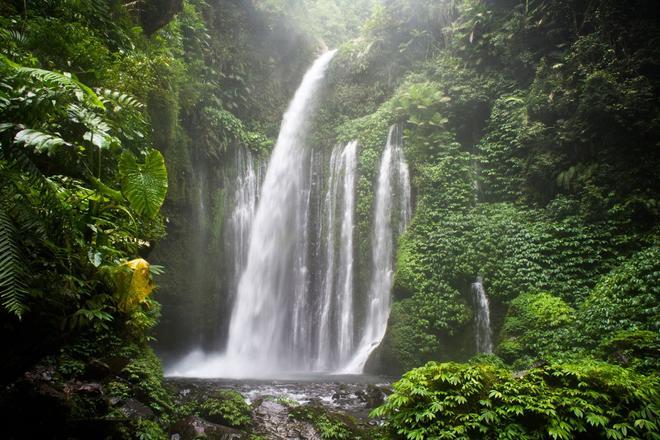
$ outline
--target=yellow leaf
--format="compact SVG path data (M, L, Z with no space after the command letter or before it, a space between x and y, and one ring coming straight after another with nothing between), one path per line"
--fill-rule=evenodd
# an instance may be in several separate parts
M152 292L155 286L150 276L149 264L146 260L138 258L123 264L117 274L116 284L117 286L117 293L119 297L119 309L123 312L128 313L135 309L139 304L143 303Z

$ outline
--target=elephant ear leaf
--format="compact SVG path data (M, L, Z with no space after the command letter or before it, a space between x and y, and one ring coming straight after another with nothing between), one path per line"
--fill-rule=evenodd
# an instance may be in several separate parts
M167 194L168 184L167 172L162 154L156 150L151 150L147 155L143 163L139 163L135 155L127 151L121 154L119 164L122 192L134 210L139 214L152 218L157 214L163 203Z

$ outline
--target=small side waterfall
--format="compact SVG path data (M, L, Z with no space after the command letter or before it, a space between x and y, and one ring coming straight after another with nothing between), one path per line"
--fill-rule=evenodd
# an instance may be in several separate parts
M475 281L471 286L472 298L475 310L475 341L477 353L482 353L489 354L493 352L492 333L490 322L490 316L489 301L483 285L482 279L479 275Z
M354 334L353 281L354 243L353 237L355 204L355 189L357 166L357 141L353 141L344 146L338 145L333 149L330 160L327 187L323 203L324 221L322 229L325 249L325 268L321 285L318 318L317 354L314 369L321 371L332 370L345 363L352 353ZM342 202L338 211L339 200Z
M399 126L395 125L390 128L386 146L381 159L376 193L372 245L372 276L367 301L367 310L364 329L360 341L352 361L342 370L347 373L361 373L371 353L380 343L384 336L389 316L394 267L395 231L400 234L407 225L411 216L411 198L409 172L402 148L402 134ZM400 212L396 225L393 229L392 220L392 212Z

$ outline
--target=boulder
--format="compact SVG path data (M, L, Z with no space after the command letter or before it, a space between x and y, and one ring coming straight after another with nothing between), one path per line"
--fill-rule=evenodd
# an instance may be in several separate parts
M289 407L274 401L265 399L256 402L253 412L254 424L254 432L269 439L276 440L302 439L309 440L320 440L321 438L311 423L304 421L292 419L289 415Z
M129 398L124 401L118 409L127 419L154 419L155 415L153 411L148 406L137 400L132 398Z
M250 436L241 431L228 427L212 423L197 416L189 416L177 422L171 430L171 439L186 440L195 440L201 438L205 438L209 440L247 440Z

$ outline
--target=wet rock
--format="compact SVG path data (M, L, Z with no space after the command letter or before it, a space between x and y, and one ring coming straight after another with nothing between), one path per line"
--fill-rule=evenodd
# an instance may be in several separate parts
M243 432L235 429L212 423L197 416L190 416L177 422L171 431L171 440L175 439L184 440L195 440L200 438L204 438L210 440L241 440L250 438Z
M353 396L351 392L345 384L341 384L332 397L333 401L338 402L344 401L349 399Z
M147 406L141 402L132 398L128 398L130 399L126 399L118 409L126 418L131 419L143 418L148 419L153 419L155 416L154 412Z
M375 385L369 384L364 392L365 402L367 408L374 408L379 406L383 404L387 393L384 389L380 387Z
M315 440L320 440L320 437L311 423L293 419L289 415L289 408L286 406L271 400L261 400L256 402L253 412L254 422L254 432L269 439L276 440L292 440L296 439Z

